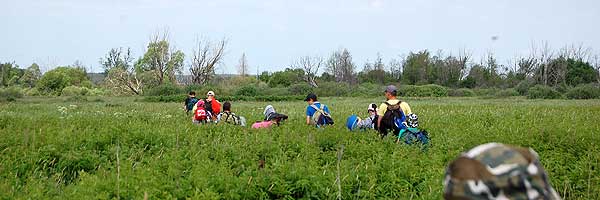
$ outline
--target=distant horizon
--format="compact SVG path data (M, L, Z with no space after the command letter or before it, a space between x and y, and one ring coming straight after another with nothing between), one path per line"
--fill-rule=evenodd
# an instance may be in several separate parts
M167 31L172 46L186 53L184 73L188 73L191 53L198 38L218 39L226 37L229 41L223 63L217 69L216 73L237 74L235 67L242 53L246 53L250 73L282 71L296 59L303 56L320 56L326 59L334 50L347 47L359 72L364 64L375 60L377 53L381 54L385 64L413 52L428 50L434 55L438 50L454 55L463 50L472 53L472 61L477 63L489 52L493 52L499 64L506 64L516 56L527 56L533 43L547 42L554 51L568 45L581 45L592 50L591 54L600 55L600 38L596 36L600 28L594 25L600 17L600 2L589 0L574 1L558 0L549 2L544 0L489 2L470 0L449 0L400 1L380 0L319 1L310 0L300 2L269 0L254 2L235 0L215 1L201 1L183 0L174 2L166 0L92 1L57 0L53 1L25 0L3 2L7 11L0 13L0 21L5 31L0 34L0 62L15 62L23 69L36 62L44 72L58 66L66 66L78 61L93 73L103 71L99 61L112 48L131 48L134 59L142 56L150 37L158 31Z

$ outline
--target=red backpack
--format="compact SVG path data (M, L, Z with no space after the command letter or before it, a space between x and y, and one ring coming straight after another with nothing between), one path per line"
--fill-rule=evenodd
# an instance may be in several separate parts
M206 121L208 118L208 114L204 107L204 101L200 100L197 104L197 108L194 114L194 119L198 121Z

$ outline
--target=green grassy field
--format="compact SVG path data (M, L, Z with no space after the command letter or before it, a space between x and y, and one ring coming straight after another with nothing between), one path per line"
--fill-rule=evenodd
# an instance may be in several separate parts
M150 198L243 199L292 198L331 199L337 197L339 191L336 179L339 175L342 198L347 199L379 199L383 198L406 199L442 199L442 181L446 165L462 152L482 143L497 142L531 147L538 152L556 190L566 199L600 199L600 101L452 98L426 99L405 99L419 117L421 127L430 132L433 146L424 153L417 147L394 143L393 138L379 139L375 132L348 132L343 125L347 116L356 112L364 118L368 102L380 103L383 99L337 98L324 98L320 100L329 105L337 124L323 130L304 125L305 102L272 102L276 109L290 117L282 126L266 130L252 130L248 128L228 126L195 126L183 112L179 103L140 103L131 98L90 98L88 102L75 102L57 98L22 99L17 102L0 103L0 199L107 199L111 198L140 199L146 195ZM249 123L261 119L265 102L233 102L233 111L247 118ZM341 153L339 172L337 155ZM264 160L264 168L259 167L260 160Z

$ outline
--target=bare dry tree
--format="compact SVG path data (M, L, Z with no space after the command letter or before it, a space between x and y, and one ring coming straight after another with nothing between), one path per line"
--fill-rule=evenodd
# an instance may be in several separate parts
M458 63L457 62L458 66L457 69L460 70L460 75L459 79L462 80L468 75L468 70L469 72L468 65L470 61L471 63L472 56L472 52L469 51L465 49L460 49L457 57Z
M566 58L570 58L574 59L578 61L587 62L591 60L591 53L592 49L589 47L584 47L583 44L575 45L576 44L572 44L566 46L561 49L561 55L565 57Z
M248 74L248 62L245 54L244 52L239 60L238 67L237 65L238 73L242 76L247 76Z
M304 56L295 61L292 65L292 68L301 69L305 70L304 71L304 80L311 86L316 88L318 85L316 81L317 74L319 70L324 63L323 58L318 56L310 57L312 56Z
M225 52L225 48L228 41L224 38L219 41L215 43L207 39L202 39L197 42L197 49L194 49L190 70L192 77L192 82L196 84L205 85L211 81L215 74L215 69L217 65L221 62Z
M597 79L598 84L600 84L600 57L598 55L594 55L591 60L592 64L592 65L598 74Z

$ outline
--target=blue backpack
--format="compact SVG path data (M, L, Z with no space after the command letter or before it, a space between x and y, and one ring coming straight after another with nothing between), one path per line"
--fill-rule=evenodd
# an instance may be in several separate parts
M193 97L187 102L186 109L187 111L191 111L195 105L198 101L198 99L194 97Z

